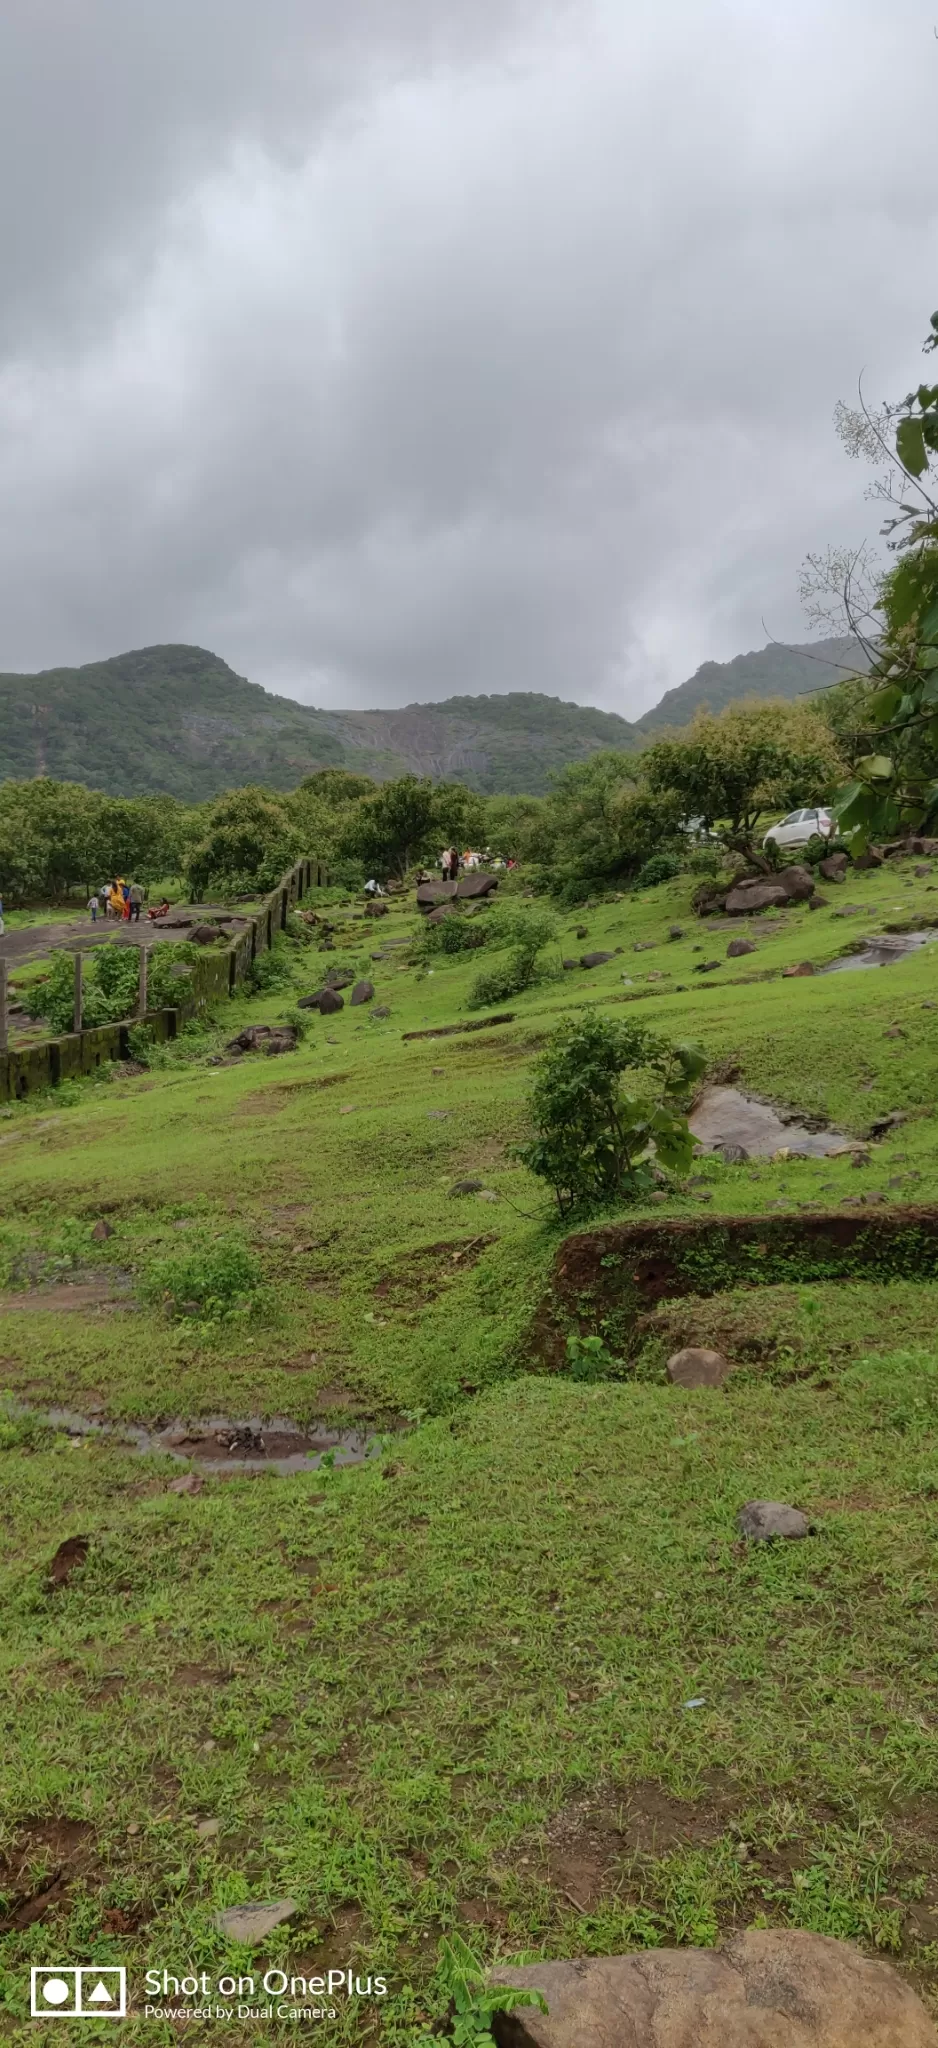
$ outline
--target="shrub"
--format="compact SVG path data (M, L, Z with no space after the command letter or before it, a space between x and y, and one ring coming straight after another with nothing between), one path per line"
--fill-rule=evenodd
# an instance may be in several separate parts
M260 994L275 993L292 989L294 985L292 964L281 945L275 943L274 947L257 955L252 964L246 985L251 993Z
M676 1171L687 1171L694 1145L685 1114L687 1092L705 1069L706 1058L699 1046L668 1042L636 1022L618 1022L592 1015L562 1025L553 1035L536 1066L530 1104L536 1136L516 1153L524 1165L552 1187L561 1215L618 1201L639 1199L653 1187L655 1158ZM631 1070L643 1077L628 1093L622 1085L622 1075Z
M636 876L634 886L641 889L655 886L672 879L681 873L683 865L681 857L672 853L662 852L654 855L644 863Z
M437 923L426 923L419 933L415 949L420 958L435 957L441 955L452 956L464 951L479 949L486 943L487 933L486 920L476 917L469 918L452 912Z
M716 877L721 872L724 856L721 848L712 846L702 845L693 847L688 853L685 863L686 869L691 873L698 876Z
M518 903L500 907L490 915L487 926L487 945L492 948L510 945L512 950L508 959L482 972L471 986L467 1000L469 1009L484 1008L503 1002L522 992L542 977L544 971L537 958L545 946L556 937L556 925L551 913Z
M143 1278L141 1292L145 1300L163 1305L174 1315L197 1315L200 1320L223 1321L249 1314L257 1305L261 1276L257 1262L245 1246L237 1240L221 1238L208 1245L190 1245L151 1262Z

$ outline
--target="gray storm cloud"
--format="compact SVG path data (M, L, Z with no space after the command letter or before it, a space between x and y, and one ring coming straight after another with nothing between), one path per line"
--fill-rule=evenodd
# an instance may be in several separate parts
M73 663L155 640L200 640L257 680L320 704L391 704L471 690L542 689L635 714L707 656L726 657L775 633L804 638L795 585L805 552L876 529L875 512L831 434L831 411L865 364L871 390L900 395L918 375L918 343L938 294L938 203L931 144L938 57L927 0L797 0L788 6L550 0L358 0L357 7L302 0L9 0L0 29L3 291L0 313L0 668Z

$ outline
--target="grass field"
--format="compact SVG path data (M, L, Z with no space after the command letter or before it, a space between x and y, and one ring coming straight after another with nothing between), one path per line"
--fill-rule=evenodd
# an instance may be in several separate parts
M789 1924L852 1937L893 1957L938 2009L938 1737L933 1559L938 1481L937 1284L822 1281L662 1304L619 1376L590 1385L543 1373L529 1334L562 1232L543 1190L511 1156L525 1129L531 1058L555 1024L588 1003L703 1042L714 1072L860 1138L886 1112L905 1116L858 1167L850 1156L728 1165L708 1157L652 1216L938 1201L936 949L884 970L782 979L786 964L828 961L863 936L937 917L933 882L902 863L831 889L822 910L794 909L741 960L691 914L687 879L561 919L556 975L509 1003L511 1025L406 1043L402 1034L462 1021L478 958L421 969L403 948L370 956L416 929L410 904L372 924L349 909L331 955L297 943L278 952L279 982L159 1054L149 1067L0 1111L0 1342L5 1762L0 1805L0 2039L29 2040L28 1964L126 1962L139 1992L144 1969L320 1972L344 1965L388 1977L387 1998L342 2003L330 2040L409 2044L442 2005L433 1977L440 1934L458 1926L485 1959L712 1941L735 1924ZM170 1491L183 1466L101 1435L77 1439L41 1420L54 1404L128 1424L220 1415L370 1424L381 1447L358 1469L213 1479L188 1496ZM378 1005L318 1018L295 1054L210 1065L235 1029L283 1017L334 963L370 973ZM754 1550L736 1540L735 1513L753 1495L797 1502L817 1526L808 1542ZM290 1895L298 1910L258 1951L233 1948L211 1925L221 1906ZM722 1393L679 1393L663 1373L668 1351L689 1340L720 1344L738 1367ZM178 2038L177 2022L134 2017L121 2037L150 2044ZM62 2023L57 2039L108 2040L108 2023ZM588 946L614 955L593 972L558 968ZM232 2020L224 2041L258 2040L258 2022ZM296 2039L296 2026L271 2019L263 2039ZM451 1195L460 1176L483 1181L482 1194Z

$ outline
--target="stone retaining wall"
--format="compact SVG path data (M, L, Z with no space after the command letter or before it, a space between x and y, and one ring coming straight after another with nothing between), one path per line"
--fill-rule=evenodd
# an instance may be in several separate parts
M311 857L296 863L227 946L207 953L193 964L185 1000L176 1007L147 1012L145 1019L132 1016L126 1020L92 1028L0 1054L0 1102L17 1099L67 1080L89 1075L104 1062L129 1057L128 1033L133 1024L144 1022L159 1040L174 1039L182 1022L222 998L232 995L248 974L254 959L272 945L277 932L285 927L289 912L311 889L326 886L329 874L324 864ZM155 928L154 944L160 942Z

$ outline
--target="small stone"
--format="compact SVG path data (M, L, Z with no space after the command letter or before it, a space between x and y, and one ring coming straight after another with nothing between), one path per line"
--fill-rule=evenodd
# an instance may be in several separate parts
M100 1219L94 1226L91 1232L91 1241L96 1242L105 1242L114 1235L113 1227L104 1219Z
M703 1347L684 1347L671 1356L667 1363L667 1371L672 1383L686 1389L721 1386L732 1369L731 1365L722 1353Z
M202 1477L196 1473L190 1472L170 1482L167 1492L179 1496L193 1496L199 1494L203 1490L204 1482Z
M488 1189L483 1189L478 1192L477 1198L490 1203L497 1202L499 1198L496 1192Z
M371 1013L372 1020L384 1020L390 1017L390 1008L386 1006L378 1006L373 1009Z
M221 1822L216 1819L206 1819L199 1822L196 1828L196 1833L201 1840L208 1840L216 1838L221 1830Z
M892 1040L904 1038L907 1034L897 1023L884 1030L883 1037Z
M815 969L813 963L805 961L795 965L791 965L783 969L783 978L793 978L809 976L813 976Z
M860 1169L869 1166L872 1162L872 1154L869 1150L862 1148L858 1148L851 1153L851 1164L853 1168Z
M829 855L818 864L818 873L830 882L839 884L845 881L848 863L848 856L842 852Z
M726 1165L740 1165L748 1162L751 1156L747 1149L739 1144L725 1143L716 1147L716 1151Z
M588 927L581 925L575 928L575 937L580 940L585 939L589 934Z
M562 964L564 971L568 971L575 970L579 964L578 960L571 958L564 958Z
M649 941L643 942L639 941L633 943L633 951L638 952L649 950L653 950L655 945L655 941Z
M700 963L695 963L693 971L699 974L707 973L718 969L722 963L720 960L713 960Z
M591 969L608 962L615 956L612 952L591 952L580 957L580 966L585 969Z
M753 1499L744 1505L737 1517L737 1524L742 1535L751 1541L767 1541L775 1539L798 1539L807 1537L810 1532L810 1523L802 1511L783 1503Z
M672 941L682 940L685 935L684 928L676 924L669 926L668 938Z
M132 1837L137 1835L141 1832L140 1823L132 1823L127 1826L126 1831L127 1835Z
M727 958L736 958L752 954L757 950L755 943L744 936L732 940L727 948Z
M928 877L932 871L930 866L926 865L918 865L914 870L915 877L921 879Z
M485 1191L484 1182L478 1179L466 1178L456 1182L449 1188L448 1193L450 1197L462 1197L481 1193Z
M265 1939L278 1926L295 1915L298 1910L297 1902L290 1897L276 1902L250 1903L227 1909L214 1916L214 1927L229 1940L245 1944L253 1944Z

